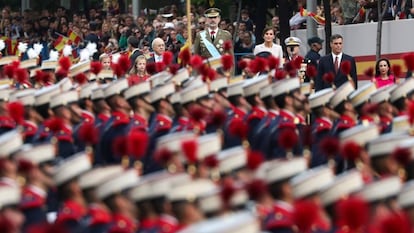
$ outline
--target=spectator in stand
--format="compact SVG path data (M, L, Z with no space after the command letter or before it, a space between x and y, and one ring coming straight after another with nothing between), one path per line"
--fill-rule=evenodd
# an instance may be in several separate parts
M344 24L344 20L342 10L339 4L335 3L331 6L332 23L339 24L337 25L342 25Z
M148 62L162 62L163 59L162 56L165 51L165 43L163 39L158 37L154 39L151 46L153 51L153 56L151 56L148 60Z
M206 18L202 16L198 18L198 22L197 26L200 28L202 29L200 30L204 30L206 21Z
M128 50L130 53L130 61L131 65L130 66L130 70L134 66L136 58L141 55L142 55L142 53L139 48L139 40L134 36L129 36L127 41L128 45Z
M263 35L264 43L255 46L253 53L256 55L262 52L270 52L273 56L277 58L281 61L283 60L283 51L281 46L277 44L274 43L275 36L275 32L273 27L266 27L263 31ZM283 63L284 62L280 62L280 67L282 67Z
M344 24L348 24L352 23L354 18L358 11L357 5L357 1L353 0L339 0L338 2L342 10L344 22Z
M134 75L138 76L138 80L131 80L132 84L135 84L142 81L146 81L150 76L147 72L146 68L147 60L145 56L144 55L140 55L135 59L135 63L129 73L130 75Z
M241 12L241 21L245 23L246 27L247 30L251 32L253 32L254 28L254 24L252 20L250 19L249 15L249 11L247 9L243 9Z
M99 56L99 60L102 65L102 67L104 70L108 70L112 68L110 66L111 64L111 60L110 56L106 53L104 53Z
M390 64L389 60L385 58L381 58L376 62L375 69L375 76L372 81L376 84L377 88L394 84L396 81L395 75L391 74Z
M236 53L246 53L250 54L253 53L253 48L254 50L255 45L252 41L252 33L249 31L245 31L240 34L240 38L236 43L234 47L235 54Z
M222 19L219 24L219 28L225 30L227 30L228 24L226 20L224 19Z
M401 9L401 13L402 13L404 17L401 17L401 14L400 17L401 18L405 18L407 19L414 18L414 14L413 1L411 0L405 0L407 1L403 1Z

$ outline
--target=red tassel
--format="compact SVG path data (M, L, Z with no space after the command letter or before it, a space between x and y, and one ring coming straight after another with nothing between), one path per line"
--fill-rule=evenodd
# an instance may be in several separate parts
M268 66L270 70L276 69L278 68L280 64L280 60L276 57L274 56L270 56L268 59Z
M197 55L193 55L190 60L190 65L195 69L199 69L203 63L203 60L201 56Z
M66 57L64 56L60 58L58 62L60 66L60 68L62 68L64 70L69 71L70 67L71 67L72 63L69 57Z
M157 62L155 63L156 71L157 73L162 72L164 70L165 70L166 67L164 63L162 62Z
M278 144L283 148L286 150L290 150L297 144L299 140L299 136L298 135L293 128L286 127L282 129L281 130L278 139Z
M402 71L402 67L400 65L396 64L394 66L393 64L391 68L394 75L394 76L398 78L399 77L401 77Z
M36 70L36 72L34 78L35 82L42 84L43 84L44 80L44 77L46 74L47 73L41 70Z
M414 101L410 101L408 108L408 118L410 119L408 119L410 124L413 124L414 122Z
M311 232L312 226L316 223L319 214L318 207L314 202L307 200L299 200L301 201L297 201L294 205L294 209L292 214L292 218L294 223L298 228L299 232L306 233L307 233Z
M162 56L162 62L163 62L165 66L167 66L171 64L172 64L174 55L169 51L165 51Z
M363 232L363 228L368 225L369 217L369 206L367 202L361 198L357 197L349 197L351 198L340 200L335 206L335 211L337 218L337 223L339 228L345 227L349 228L349 232Z
M353 161L360 157L361 151L362 150L360 145L353 141L348 141L342 145L341 152L342 157L345 159Z
M372 103L367 103L363 106L362 111L362 113L366 115L370 115L377 114L378 112L378 104Z
M263 163L264 159L264 158L263 154L259 151L249 151L247 155L247 166L249 169L254 171L255 170Z
M286 63L285 68L286 72L288 73L290 77L296 77L297 75L297 69L295 64L294 61L289 61L291 62Z
M255 72L253 73L262 72L266 71L267 64L267 60L265 58L259 57L257 57L253 60L256 64L257 72Z
M192 105L189 109L189 114L191 118L197 121L199 121L205 118L207 113L205 109L197 105Z
M210 81L212 81L216 79L217 75L217 74L216 70L215 70L211 68L207 70L209 71L208 72L207 76Z
M260 179L255 179L248 184L246 188L247 191L251 200L258 201L262 196L268 192L266 182Z
M248 62L246 60L242 59L238 61L238 67L242 70L243 70L248 66Z
M310 64L308 64L306 70L306 76L313 78L316 77L317 73L317 70L315 66Z
M88 82L88 80L87 76L83 73L80 73L75 76L75 80L78 84L82 85Z
M230 135L235 136L241 139L246 139L248 134L248 126L246 122L241 118L233 118L230 123L229 126L229 131Z
M293 61L294 68L298 70L299 69L301 68L301 65L303 61L303 57L299 56L297 56Z
M83 142L88 145L94 145L98 143L99 135L97 128L93 125L95 124L91 122L84 122L79 128L79 140Z
M335 76L334 76L333 72L328 72L330 73L325 73L322 78L326 83L331 84L333 83L334 79Z
M233 45L233 44L231 40L227 40L223 43L223 47L224 51L230 51L232 49Z
M236 188L232 179L228 178L224 180L222 184L221 197L225 205L228 206L232 197L236 192Z
M169 67L169 71L172 75L176 75L180 67L178 64L171 64Z
M27 173L31 171L35 168L35 166L31 161L24 159L19 159L18 162L17 167L19 172L22 173Z
M11 64L9 65L4 66L3 71L4 69L4 73L9 79L10 77L10 79L14 77L15 72L17 68L18 67L16 67Z
M223 65L223 70L228 71L233 67L233 55L229 54L224 54L226 55L222 55L221 59L222 67Z
M319 147L320 151L326 156L334 156L339 153L340 149L340 145L339 140L335 137L331 137L330 136L323 138L320 142Z
M404 55L402 56L404 57L402 57L404 61L404 63L408 71L413 71L414 69L414 53L408 53Z
M182 142L181 148L182 148L183 153L188 161L189 164L194 164L197 160L198 144L196 140L195 139L193 140L189 140Z
M152 63L147 63L146 65L146 69L149 74L152 75L156 73L157 72L156 70L156 66L154 62L150 62Z
M111 68L116 76L119 77L125 76L124 75L125 73L121 66L117 63L112 63L111 66Z
M206 64L203 64L198 67L198 71L200 75L205 76L207 77L209 72L210 67Z
M16 101L14 102L9 102L7 106L8 112L11 118L18 124L22 124L24 120L25 110L24 105L20 102Z
M214 168L218 167L219 163L219 161L216 156L217 155L211 155L206 157L205 157L203 161L203 164L209 168Z
M173 157L173 153L167 149L159 149L161 150L157 150L154 154L154 160L158 163L162 165L166 165L172 158Z
M51 132L56 133L60 131L64 128L64 122L61 118L55 117L54 117L47 121L46 127L50 129Z
M121 157L127 155L128 155L127 146L128 142L127 141L127 137L125 136L119 136L114 139L112 143L112 151L116 156Z
M408 216L403 213L390 213L388 216L381 220L379 224L380 226L380 232L383 233L397 233L395 232L402 233L411 233L411 225Z
M341 62L340 69L343 74L348 75L350 74L351 70L351 62L346 60L346 61Z
M92 61L94 62L91 62L90 66L90 70L93 74L98 75L100 73L103 68L103 66L101 62L97 61Z
M209 123L219 128L219 127L223 126L227 118L227 116L225 112L221 110L216 110L214 111L213 111L209 121Z
M374 76L374 68L370 67L368 68L364 71L364 74L369 78L375 77Z
M149 142L149 134L140 130L134 130L129 133L127 141L127 146L128 154L132 156L137 159L138 159L144 156L147 150Z
M181 61L182 65L184 66L188 64L189 64L191 56L191 53L189 48L186 48L181 51L180 50L179 56L178 56Z
M62 69L64 68L59 68L55 74L55 75L58 80L60 80L68 76L68 70Z
M125 74L128 70L130 66L130 62L129 58L127 54L123 54L125 55L121 55L118 60L118 64L124 73Z
M31 86L30 82L28 81L29 75L26 69L23 69L19 68L17 69L16 69L15 73L16 81L21 84L26 84L30 86Z
M285 79L288 74L287 73L285 70L277 70L275 74L276 81L277 80L281 80Z
M401 148L399 147L395 149L392 154L392 158L396 160L401 166L405 166L409 164L411 161L411 153L410 149L406 148Z

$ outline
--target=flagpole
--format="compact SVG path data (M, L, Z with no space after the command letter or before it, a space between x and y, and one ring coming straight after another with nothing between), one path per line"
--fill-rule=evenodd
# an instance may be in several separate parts
M187 23L187 27L188 37L187 39L190 51L192 51L192 32L191 23L192 25L191 18L191 0L186 0L186 9Z

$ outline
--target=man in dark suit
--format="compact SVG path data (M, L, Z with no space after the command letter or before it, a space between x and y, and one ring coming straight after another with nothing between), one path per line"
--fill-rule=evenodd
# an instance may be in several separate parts
M153 52L151 57L147 59L147 63L162 62L163 58L163 54L165 51L165 43L163 39L158 37L153 40L151 45Z
M142 55L142 53L139 48L139 41L137 37L133 36L129 36L127 40L128 48L129 53L130 51L130 58L129 56L130 62L130 70L134 66L136 58L141 55Z
M209 58L214 56L213 52L220 55L224 54L224 42L228 41L232 41L232 35L228 31L220 29L218 25L221 19L220 14L220 10L216 8L208 8L204 13L206 19L206 23L207 28L196 35L194 42L194 53L199 55L205 58ZM211 46L207 45L208 42Z
M331 84L324 81L323 76L331 71L334 75L334 79L333 83L337 88L346 82L349 81L353 82L355 88L357 88L357 75L355 59L351 56L343 53L342 51L343 47L343 38L340 34L335 34L331 36L330 43L332 53L323 57L319 61L318 68L318 72L315 81L315 91L331 87ZM341 64L346 61L349 61L351 65L349 75L343 74Z

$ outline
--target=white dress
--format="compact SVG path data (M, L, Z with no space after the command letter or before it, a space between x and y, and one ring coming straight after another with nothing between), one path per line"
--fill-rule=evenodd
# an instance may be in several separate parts
M253 51L253 54L256 55L260 53L261 52L269 52L274 56L280 59L280 66L278 67L282 68L283 66L283 51L281 46L277 44L273 43L273 44L271 48L266 47L263 42L262 44L256 45Z

